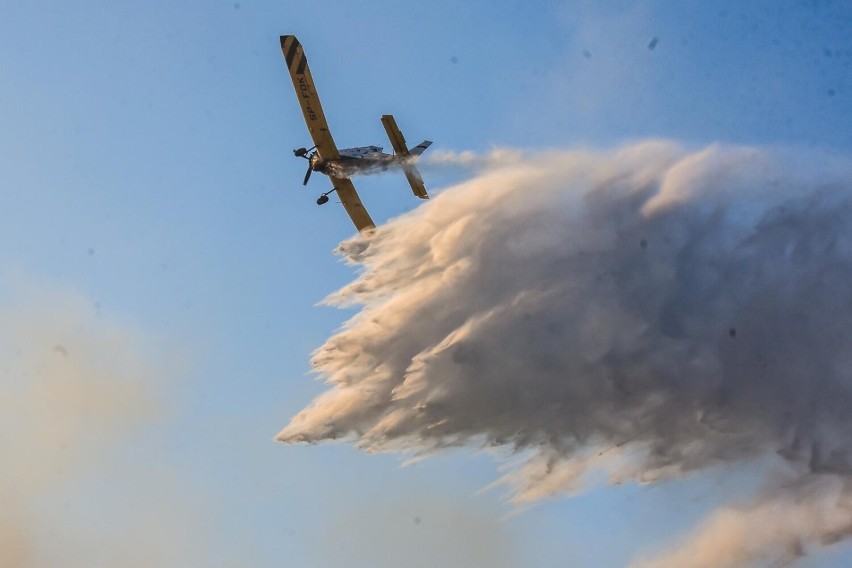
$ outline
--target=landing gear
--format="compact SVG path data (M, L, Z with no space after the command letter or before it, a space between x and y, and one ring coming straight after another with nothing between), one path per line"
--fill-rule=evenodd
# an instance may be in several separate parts
M328 195L333 192L337 189L336 187L331 190L320 195L320 196L316 201L317 205L322 205L328 202L330 200L329 199Z

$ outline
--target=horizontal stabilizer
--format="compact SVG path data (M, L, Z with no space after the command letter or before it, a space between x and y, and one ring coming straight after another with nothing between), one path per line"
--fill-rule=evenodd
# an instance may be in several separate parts
M409 155L405 140L392 115L382 115L381 120L394 150L397 155L401 156L405 156Z
M415 196L422 199L430 199L426 191L425 185L416 167L412 164L403 165L403 170Z
M431 143L431 141L425 141L420 144L409 152L405 140L392 115L383 115L381 119L391 143L397 156L407 157L408 156L420 156ZM429 198L423 181L415 165L407 159L402 162L403 170L415 196L425 200Z

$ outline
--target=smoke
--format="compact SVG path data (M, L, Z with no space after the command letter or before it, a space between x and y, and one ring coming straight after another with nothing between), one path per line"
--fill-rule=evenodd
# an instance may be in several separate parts
M322 163L322 171L330 176L341 177L350 177L354 175L371 175L386 172L390 169L401 170L404 164L416 166L420 163L421 157L412 155L403 160L398 156L395 158L400 161L394 163L382 162L371 162L367 160L351 160L342 162Z
M774 566L790 565L805 554L807 549L814 546L831 544L852 534L852 495L848 481L837 476L807 476L780 487L747 508L725 507L711 514L696 531L676 546L652 559L636 561L633 568L701 568L712 565L716 568L734 568L762 562L772 562Z
M518 503L580 491L601 479L650 483L774 453L805 473L845 480L852 470L852 395L852 294L848 285L852 272L852 165L847 159L815 153L715 145L694 151L665 141L647 141L609 152L582 151L529 154L501 151L488 156L443 154L431 159L482 169L476 176L365 237L342 243L341 255L363 269L355 281L326 299L333 306L362 305L360 312L313 354L313 366L331 386L277 434L283 443L349 439L365 450L425 455L451 446L472 445L519 453L526 460L502 478ZM723 524L746 532L749 515L771 522L774 508L792 507L792 490L770 501L758 497L751 513L718 513L683 549L713 540ZM834 521L808 527L790 520L755 547L754 558L770 548L768 540L823 542L828 534L845 536L845 504ZM824 490L805 492L807 504L793 516L823 509ZM844 480L832 492L848 500Z
M526 156L521 152L503 148L496 148L487 154L481 154L471 151L456 152L448 150L438 149L426 155L420 159L420 165L424 170L442 167L452 167L468 169L483 170L511 165L518 165L523 161L528 160L530 156Z
M404 494L389 494L364 502L345 505L337 511L322 533L318 534L316 548L320 553L313 565L323 567L349 566L379 568L475 567L504 568L519 566L511 539L500 521L487 511L478 510L471 502L454 502L437 495L426 495L408 492Z
M138 367L128 350L127 335L103 325L100 332L90 333L85 305L75 298L56 299L52 315L32 305L3 309L0 320L0 335L2 339L3 395L0 399L0 454L3 466L0 470L0 565L20 568L38 565L38 541L44 528L35 512L37 502L48 499L65 485L78 478L97 457L97 451L114 445L132 424L145 418L152 410L150 394L129 370ZM96 344L104 352L102 363L93 362L92 351Z
M0 566L11 568L115 566L138 567L219 565L205 552L212 540L199 532L207 525L197 489L165 461L161 441L150 437L168 409L161 380L172 376L161 368L155 341L113 318L101 315L86 298L70 292L49 289L21 276L17 282L0 281L5 302L0 306L0 464ZM169 358L167 366L173 369L178 362Z

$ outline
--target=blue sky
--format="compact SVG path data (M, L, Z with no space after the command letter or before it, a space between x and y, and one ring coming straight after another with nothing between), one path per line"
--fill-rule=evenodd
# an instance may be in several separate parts
M101 458L30 503L36 555L46 566L54 552L48 529L90 523L93 543L122 533L122 523L138 524L133 503L163 500L153 511L199 523L185 556L207 566L343 566L398 565L434 554L434 565L467 566L469 547L491 550L506 566L623 566L639 551L659 548L749 481L748 472L680 481L651 489L628 486L545 503L503 521L510 509L500 492L477 493L498 475L489 456L460 450L401 469L399 457L364 454L347 445L285 446L271 442L275 433L322 389L308 376L310 354L351 312L315 306L323 297L351 280L353 271L330 253L353 230L341 207L313 204L329 184L317 175L302 189L303 164L290 151L309 142L278 45L280 34L297 34L306 51L332 131L339 146L388 145L378 116L393 113L410 143L430 138L438 149L614 147L629 140L660 137L697 145L715 142L812 148L847 155L852 147L852 5L841 1L725 2L373 2L363 7L350 2L46 2L7 0L0 19L0 205L0 302L62 312L71 297L85 329L108 325L127 329L151 373L150 391L158 409L100 452ZM363 200L379 223L417 206L397 175L355 179ZM847 546L804 560L803 566L847 566L852 558ZM436 172L427 187L451 183L455 174ZM151 521L150 539L169 539Z

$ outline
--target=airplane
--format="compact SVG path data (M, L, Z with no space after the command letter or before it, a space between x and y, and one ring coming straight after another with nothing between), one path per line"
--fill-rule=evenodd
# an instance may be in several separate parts
M329 176L334 188L321 194L317 201L318 206L329 202L329 193L336 192L345 209L359 232L366 232L374 229L375 225L362 203L350 179L353 175L371 173L397 167L402 169L415 195L422 199L429 199L423 180L416 167L417 158L433 143L427 140L408 150L405 140L392 115L382 115L381 120L395 153L386 155L379 146L338 149L329 130L303 49L296 37L292 35L280 36L281 48L314 146L310 148L300 148L293 150L295 156L308 160L308 168L302 184L306 186L314 170Z

